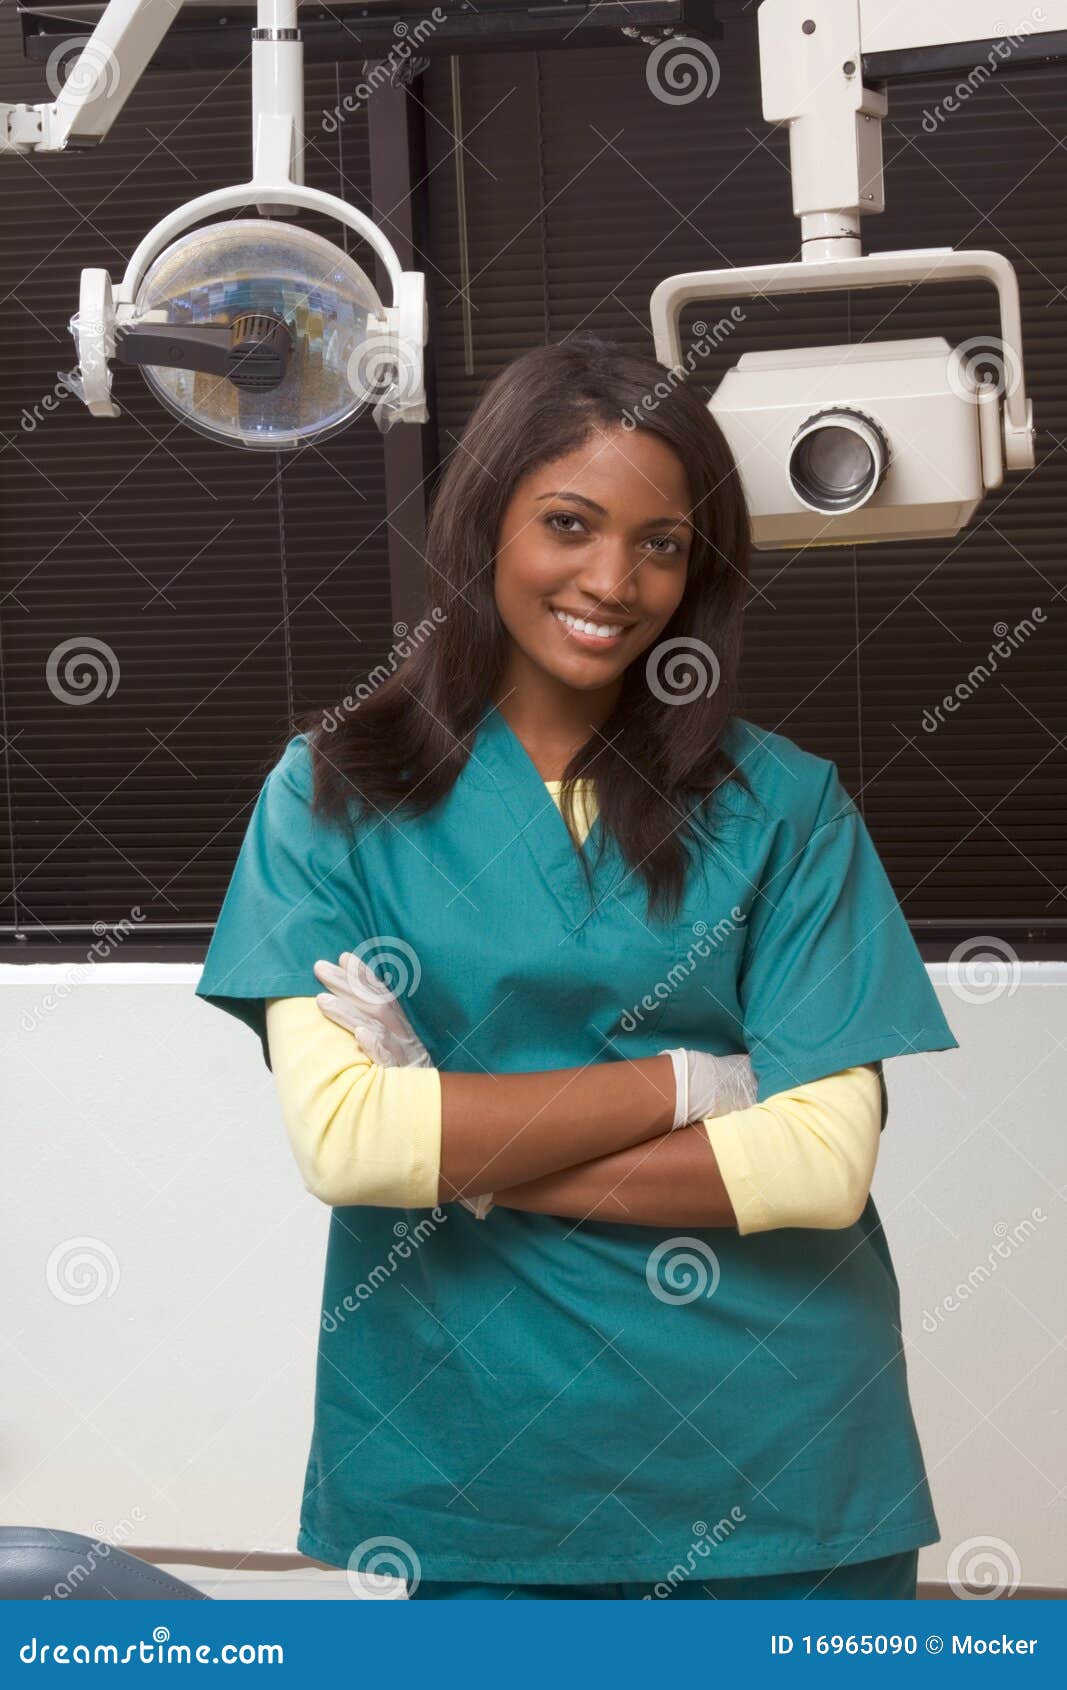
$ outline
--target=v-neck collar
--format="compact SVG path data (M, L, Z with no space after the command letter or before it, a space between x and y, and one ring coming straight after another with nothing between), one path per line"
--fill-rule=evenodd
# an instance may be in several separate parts
M598 813L579 848L560 809L526 749L498 707L491 703L483 713L471 745L471 761L481 772L481 784L490 786L504 803L515 826L516 843L525 847L564 915L576 926L594 912L579 854L585 858L591 870L602 832Z

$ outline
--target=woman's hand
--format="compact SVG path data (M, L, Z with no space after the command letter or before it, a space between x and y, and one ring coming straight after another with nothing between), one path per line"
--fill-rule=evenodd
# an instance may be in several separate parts
M315 999L324 1015L353 1034L373 1061L383 1066L434 1066L432 1058L414 1031L396 995L390 991L368 965L352 953L342 953L337 964L321 960L312 965L315 976L328 990ZM471 1198L461 1195L457 1199L481 1221L493 1206L492 1192Z
M718 1056L700 1050L670 1049L659 1053L671 1057L676 1083L676 1104L673 1129L751 1106L757 1102L758 1084L747 1053Z
M318 960L313 967L314 976L329 989L315 999L323 1014L355 1035L369 1056L382 1066L406 1066L433 1067L433 1062L426 1048L418 1038L397 998L362 959L352 953L341 953L338 964Z

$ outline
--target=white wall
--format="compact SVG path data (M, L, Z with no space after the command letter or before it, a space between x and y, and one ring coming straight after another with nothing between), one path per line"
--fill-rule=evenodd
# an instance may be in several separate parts
M0 966L0 1104L3 1121L3 1441L0 1447L0 1521L88 1531L128 1545L264 1551L293 1549L310 1425L318 1306L328 1211L305 1192L289 1151L270 1079L253 1035L192 996L198 965L101 964L72 971L56 965ZM1025 964L1017 981L952 990L942 964L930 970L961 1050L887 1062L891 1113L874 1186L901 1282L912 1391L944 1538L921 1556L920 1577L942 1582L952 1549L973 1539L1005 1541L1026 1584L1067 1584L1067 1438L1064 1434L1064 1188L1067 1183L1067 964ZM69 1241L87 1238L82 1278Z

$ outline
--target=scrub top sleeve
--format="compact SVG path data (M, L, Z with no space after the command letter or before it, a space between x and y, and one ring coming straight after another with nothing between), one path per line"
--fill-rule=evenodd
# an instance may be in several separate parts
M312 964L322 958L334 960L360 938L355 912L356 841L352 831L311 818L312 781L311 755L304 736L294 738L265 779L247 827L208 949L195 995L238 1018L258 1034L265 1063L270 1067L265 1008L267 998L318 995L323 989L313 972Z
M745 1038L758 1084L758 1100L846 1068L888 1057L957 1047L902 911L860 813L842 785L834 765L830 764L807 839L798 844L796 824L780 821L749 916L739 987Z

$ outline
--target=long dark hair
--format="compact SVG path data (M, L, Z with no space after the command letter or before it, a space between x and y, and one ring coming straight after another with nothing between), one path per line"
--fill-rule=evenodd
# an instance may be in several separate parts
M315 816L335 820L382 816L396 808L422 814L449 792L469 754L474 730L503 673L510 640L495 605L493 577L498 534L512 492L524 474L581 446L595 425L638 427L658 436L678 454L688 479L694 535L683 598L652 649L665 669L687 666L710 683L676 698L650 683L647 650L625 670L615 711L568 763L561 796L568 821L573 822L574 780L586 775L594 781L603 835L613 836L625 861L647 881L649 914L674 914L684 886L689 843L707 837L707 817L691 811L728 778L749 784L718 741L734 706L749 548L748 514L735 461L700 389L655 362L583 331L558 344L532 349L504 368L486 387L436 488L425 541L427 609L418 641L386 678L363 684L337 709L309 713L292 731L307 734L313 762ZM717 663L717 685L707 676Z

